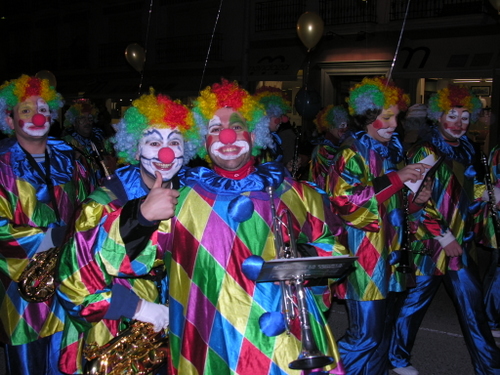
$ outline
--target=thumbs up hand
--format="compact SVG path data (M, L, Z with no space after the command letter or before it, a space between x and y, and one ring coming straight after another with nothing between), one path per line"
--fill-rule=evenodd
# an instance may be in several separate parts
M162 187L162 177L160 172L156 171L155 174L156 179L150 191L140 208L142 216L149 221L165 220L170 218L174 215L177 202L177 197L179 197L179 191L172 189L167 189Z

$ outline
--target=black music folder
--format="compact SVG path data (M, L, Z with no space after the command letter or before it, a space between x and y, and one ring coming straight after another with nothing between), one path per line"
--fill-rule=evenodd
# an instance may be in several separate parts
M265 262L262 267L259 275L256 281L259 282L284 281L301 277L303 280L319 278L340 278L350 269L353 263L358 257L352 256L338 256L324 257L318 256L316 257L290 258L286 259L275 259Z

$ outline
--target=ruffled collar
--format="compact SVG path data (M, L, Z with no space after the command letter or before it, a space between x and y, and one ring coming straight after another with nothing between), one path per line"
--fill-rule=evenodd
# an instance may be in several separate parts
M392 163L397 164L403 160L404 156L404 150L402 145L396 133L394 133L389 142L385 143L380 142L376 140L370 136L364 131L357 131L352 134L353 137L367 149L373 149L380 155L386 159L390 160Z
M453 146L446 142L436 126L432 126L430 132L428 132L424 139L431 143L449 160L454 160L466 165L470 165L472 163L475 153L475 149L471 142L466 135L460 137L456 146Z
M267 186L272 186L276 189L281 185L286 175L284 167L281 163L273 162L268 162L257 167L255 171L246 177L240 180L235 180L221 176L211 169L204 167L196 167L186 171L185 180L185 184L192 187L196 184L201 185L205 190L222 195L232 195L239 194L243 192L254 191L264 191Z

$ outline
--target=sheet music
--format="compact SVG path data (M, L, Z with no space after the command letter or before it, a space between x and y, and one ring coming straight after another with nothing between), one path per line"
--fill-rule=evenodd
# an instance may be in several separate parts
M406 181L405 184L412 192L416 193L420 187L423 181L424 181L428 171L431 169L429 168L430 169L425 168L425 173L422 179L418 180L414 183L410 181ZM434 156L434 154L429 154L428 156L418 162L419 163L423 163L428 165L433 166L437 161Z

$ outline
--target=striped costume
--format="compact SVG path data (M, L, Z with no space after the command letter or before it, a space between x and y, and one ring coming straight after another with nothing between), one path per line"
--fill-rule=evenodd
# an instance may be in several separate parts
M334 143L336 141L331 133L328 133L314 141L316 145L312 152L311 156L308 180L313 182L320 188L324 190L328 183L328 170L339 148L339 146Z
M473 146L466 136L461 137L457 146L453 146L445 142L437 127L433 127L428 133L426 139L409 150L409 159L416 163L432 153L436 160L440 157L446 158L435 173L431 199L426 205L415 230L415 239L412 243L412 249L415 253L414 259L417 277L416 286L409 290L397 320L391 343L389 358L394 367L409 367L410 354L417 333L426 311L442 280L454 303L462 330L476 374L500 374L500 351L496 346L488 326L482 299L482 291L471 255L473 248L473 212L481 212L481 197L484 191L484 183L477 181L476 172L473 166L475 151ZM441 243L450 233L463 248L463 257L448 258Z

